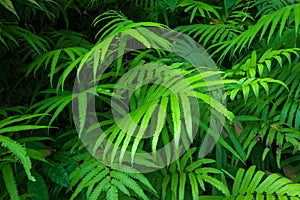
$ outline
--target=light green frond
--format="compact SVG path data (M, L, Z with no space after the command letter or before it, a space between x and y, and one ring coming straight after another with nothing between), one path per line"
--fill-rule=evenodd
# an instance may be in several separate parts
M13 171L10 165L9 164L2 166L2 173L5 185L7 190L9 194L11 199L18 200L20 199L18 193L17 187L13 173Z
M0 138L1 146L8 148L8 150L14 154L19 159L24 168L29 180L35 181L35 179L31 174L30 170L32 167L31 162L29 156L28 156L25 148L18 143L8 137L0 135Z
M125 173L117 171L112 171L111 173L111 177L118 179L119 181L127 187L131 189L137 194L140 198L148 200L146 199L148 199L144 192L134 179L131 178Z

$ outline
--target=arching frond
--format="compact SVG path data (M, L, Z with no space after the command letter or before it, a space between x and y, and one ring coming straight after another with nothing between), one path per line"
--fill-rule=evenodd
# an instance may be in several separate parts
M222 51L220 59L222 59L230 52L231 55L235 54L239 50L240 52L243 48L248 47L255 41L261 41L267 30L268 30L267 42L269 43L271 39L277 36L281 36L284 28L288 25L295 29L295 31L297 34L300 23L299 14L300 4L295 4L283 8L273 13L264 16L259 19L257 23L248 30L244 32L237 37L230 41L225 41L227 42L220 43L220 47L214 52L214 54L218 53ZM293 24L289 22L291 18L293 23ZM260 32L260 37L259 35Z
M251 6L255 7L254 6L258 8L258 12L257 12L256 16L261 16L265 15L270 14L279 10L293 3L297 3L294 1L284 0L280 0L268 1L258 0Z
M32 167L30 159L26 152L26 149L21 145L8 137L0 135L0 138L1 146L8 148L10 152L11 152L16 155L17 158L19 159L23 166L27 175L30 180L35 181L35 179L31 174L30 170Z
M255 172L255 166L251 166L245 173L245 169L239 169L236 175L233 185L232 189L232 193L233 197L238 199L241 198L246 199L261 198L273 196L273 198L283 198L290 197L292 200L294 197L297 199L300 193L296 188L298 188L300 184L293 184L292 181L277 174L271 174L266 177L264 172L260 171Z
M163 172L162 190L162 194L161 199L170 199L168 198L185 200L189 195L189 198L191 194L186 193L187 190L191 190L192 194L192 199L198 199L201 190L201 193L206 190L207 184L214 187L226 196L231 195L225 184L213 176L217 175L222 174L222 171L212 167L204 166L216 162L211 159L202 159L195 161L190 160L191 156L195 151L196 149L194 148L186 152L186 154L180 159L179 166L177 162L172 163L168 170L163 169L162 174Z
M2 167L2 174L6 188L9 193L11 199L18 200L21 198L19 197L16 182L13 173L13 171L10 165L8 164L7 164ZM1 138L0 140L1 142Z
M195 39L199 38L198 39L198 42L204 46L208 46L206 45L211 44L220 43L229 40L231 40L236 37L241 33L241 30L235 26L228 24L214 24L210 25L204 24L197 24L193 25L190 25L180 26L175 29L183 33L185 33L191 36Z
M71 173L70 177L71 181L71 186L73 187L77 185L75 190L71 198L73 199L81 193L86 191L86 195L88 199L93 199L97 200L101 193L106 193L106 199L118 199L119 192L129 196L134 196L138 197L142 199L148 199L143 190L141 186L145 187L149 190L155 193L154 189L145 176L141 174L134 174L122 172L110 169L93 158L94 159L88 159L81 165L81 169L75 170ZM85 187L88 190L84 190Z
M184 12L190 12L188 11L192 10L190 19L190 23L192 23L193 20L196 15L198 15L198 11L201 17L204 17L213 18L211 14L212 14L219 19L220 17L220 15L217 10L219 8L208 4L201 1L185 0L181 0L178 6L183 7L185 8Z
M20 41L23 41L27 43L26 47L19 52L22 52L26 54L25 58L33 55L41 55L49 49L49 45L47 41L43 38L27 30L20 27L14 26L3 26L1 23L0 28L0 40L3 44L9 48L13 48L8 43L8 41L18 46L20 45Z

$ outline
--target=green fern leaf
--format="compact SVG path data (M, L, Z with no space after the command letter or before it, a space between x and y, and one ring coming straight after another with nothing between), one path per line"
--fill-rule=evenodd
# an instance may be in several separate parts
M118 197L118 191L116 186L111 186L108 190L106 194L106 199L109 200L116 200L120 199Z
M71 181L71 185L72 187L76 185L80 179L81 179L89 172L98 165L101 164L94 159L91 159L85 162L79 167L72 171L72 172L69 177Z
M50 128L50 126L46 126L34 125L16 125L14 126L8 127L0 129L0 134L3 133L12 132L23 131L28 130L43 129Z
M203 174L199 175L197 175L197 179L200 179L206 182L207 182L216 188L220 191L226 196L230 196L230 193L226 185L220 181L215 178L214 177Z
M156 192L156 191L153 187L149 181L143 174L137 173L128 173L129 176L135 179L137 179L140 183L144 184L147 188L151 189L155 194Z
M177 195L178 191L177 190L179 185L178 182L179 182L178 179L178 175L177 173L173 173L171 179L171 187L172 199L177 199Z
M210 96L202 93L197 92L196 91L195 96L203 101L209 105L217 111L225 116L228 120L232 121L234 117L234 114L228 110L227 110L225 106L224 106L219 102Z
M170 99L166 97L162 97L161 100L159 110L157 116L157 123L154 134L153 133L152 142L152 151L154 155L155 158L156 156L156 150L160 134L162 131L163 127L164 127L167 114L167 107L169 100Z
M217 11L215 7L200 1L186 0L182 0L180 4L178 5L181 7L186 7L184 11L187 12L191 10L191 9L193 10L191 15L190 22L191 24L197 11L200 13L200 16L205 17L211 17L210 13L212 13L218 18L220 18L220 14ZM205 13L206 11L206 15Z
M8 148L13 154L15 154L20 161L24 168L26 173L29 180L34 181L35 181L35 179L31 174L30 170L32 167L30 159L27 155L26 150L25 148L13 140L12 140L8 137L0 135L0 138L1 146Z
M185 192L186 178L186 174L182 172L182 173L179 174L179 184L178 197L179 195L178 199L180 200L184 200Z
M20 199L18 193L17 187L13 173L13 171L10 165L9 164L2 166L2 173L4 181L7 191L8 191L11 198L11 199L15 200L19 200Z
M110 176L117 179L127 187L131 189L141 198L146 200L148 199L144 192L141 188L137 183L136 181L131 178L126 174L118 171L112 171Z
M189 178L192 191L192 194L193 200L198 200L199 198L199 192L197 180L196 176L192 173L190 173L188 174Z
M174 130L173 130L175 145L175 150L178 150L179 146L180 139L181 127L181 115L180 104L178 100L178 96L177 96L173 94L170 97L171 106L172 114L173 124Z
M169 183L171 179L169 175L166 175L163 180L162 183L162 188L161 199L164 200L165 200L167 196L168 186Z
M25 120L32 119L43 115L45 114L34 114L30 115L24 115L17 117L15 116L6 118L6 119L0 121L0 129L4 127L5 126L18 122L20 122Z
M87 196L90 196L94 189L95 184L99 184L101 181L102 180L108 176L109 176L109 170L110 169L106 168L103 170L95 176L94 177L95 172L98 172L98 169L94 169L93 171L95 171L90 173L85 177L88 177L83 179L85 179L84 184L83 183L81 189L78 189L79 192L80 191L84 189L82 188L88 185L88 189L86 193ZM89 180L88 183L86 180ZM92 179L89 178L92 177ZM79 186L78 184L78 188L79 188ZM122 187L121 185L120 187Z
M74 199L84 188L88 186L90 181L95 180L97 181L95 182L100 182L102 179L106 177L109 172L108 170L103 170L104 166L102 167L97 168L97 167L92 169L80 182L76 188L75 192L72 194L71 199ZM97 175L97 179L93 179L96 177Z
M292 9L297 11L293 13L295 16L295 29L298 30L299 24L299 16L296 16L297 13L299 9L299 4L295 4L293 5L287 6L273 13L264 16L259 19L259 21L248 30L242 33L242 34L235 38L231 41L227 41L222 44L214 53L215 54L221 51L222 50L223 52L221 56L220 55L220 59L223 59L228 52L232 49L231 54L234 54L239 48L240 50L245 47L248 42L248 46L251 46L250 45L259 32L261 31L261 34L259 40L260 41L271 24L271 29L270 29L268 37L268 42L275 34L275 30L278 26L279 24L279 29L283 29L283 28L285 24L286 23L279 19L285 19L286 21L288 20L287 16L291 13ZM280 30L279 33L281 33Z
M111 182L111 184L117 187L117 189L121 191L125 194L129 196L131 196L129 191L120 181L116 179L112 179Z
M109 189L110 185L110 178L111 177L107 176L105 178L101 180L101 181L96 187L93 191L91 195L88 198L88 199L93 200L98 200L99 197L102 191L107 191Z

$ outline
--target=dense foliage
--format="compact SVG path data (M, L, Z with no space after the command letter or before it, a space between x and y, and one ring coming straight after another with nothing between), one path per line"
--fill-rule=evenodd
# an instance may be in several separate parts
M215 1L171 0L38 0L0 0L0 7L0 153L0 199L137 199L300 199L300 59L300 0L219 0ZM184 130L188 133L193 128L188 114L192 112L186 96L175 95L156 84L148 84L139 88L130 100L131 115L138 123L149 124L154 105L159 104L165 108L156 112L163 123L156 124L154 139L140 139L122 131L109 111L114 88L119 79L128 71L139 65L149 63L163 64L178 70L196 91L201 120L196 124L199 129L191 146L179 160L160 170L148 173L131 173L116 170L97 161L86 149L79 137L75 127L72 112L73 88L74 80L89 56L98 47L99 51L93 58L95 62L109 53L108 43L101 43L115 34L124 32L143 43L166 44L166 40L158 34L146 32L133 31L144 26L172 29L188 35L204 47L216 62L219 71L208 71L200 76L196 74L187 61L167 51L151 49L134 51L119 58L109 66L99 81L96 92L96 113L105 134L118 146L132 152L132 160L137 152L158 150ZM222 135L217 141L216 146L202 159L199 150L207 142L204 138L208 133L210 120L212 115L215 129L219 128L218 117L223 116L225 120ZM86 125L87 103L82 103L79 110L81 128ZM209 92L218 92L223 84L225 88L222 104L210 97ZM207 82L203 78L221 74L222 80ZM115 154L116 160L122 161L122 155ZM111 151L111 147L104 147L105 154ZM137 131L128 124L127 131ZM180 118L185 118L186 123L182 126ZM184 102L182 107L178 107L179 101ZM214 91L207 91L208 84ZM118 51L123 51L121 43ZM166 151L167 157L172 155Z

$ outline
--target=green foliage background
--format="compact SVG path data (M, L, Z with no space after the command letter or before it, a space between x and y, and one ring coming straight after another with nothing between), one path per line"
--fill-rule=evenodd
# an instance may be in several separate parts
M300 61L300 0L219 0L215 1L171 0L39 0L0 0L0 161L0 199L32 199L36 200L59 199L239 199L300 199ZM112 90L121 76L134 67L148 62L167 65L180 71L197 92L202 120L196 124L199 128L193 144L179 160L158 171L144 174L120 172L100 163L89 154L79 138L73 122L72 107L72 95L73 81L87 57L100 42L115 34L144 26L171 28L188 35L204 47L216 62L219 71L210 71L201 76L194 74L190 64L167 51L144 50L132 52L129 56L121 57L106 70L97 87L97 115L107 137L124 149L131 150L133 159L136 152L150 150L154 152L179 134L178 129L191 130L191 122L182 127L179 116L188 119L191 107L187 104L180 110L178 99L157 85L147 85L140 88L130 102L133 117L137 116L137 123L149 123L150 105L159 103L167 109L158 113L168 123L156 125L156 137L150 141L127 136L117 126L109 112ZM199 149L206 142L202 139L208 134L209 116L214 114L213 110L227 118L221 136L213 150L204 158L199 158ZM217 93L220 85L225 85L227 106L213 101L206 88L208 83ZM140 41L166 44L164 38L154 34L149 42L142 31L138 36L133 30L130 36ZM220 73L223 80L212 82L203 82L204 76L211 77ZM104 46L97 56L104 56L110 52ZM86 106L81 109L82 116L86 116ZM214 120L216 127L219 120Z

